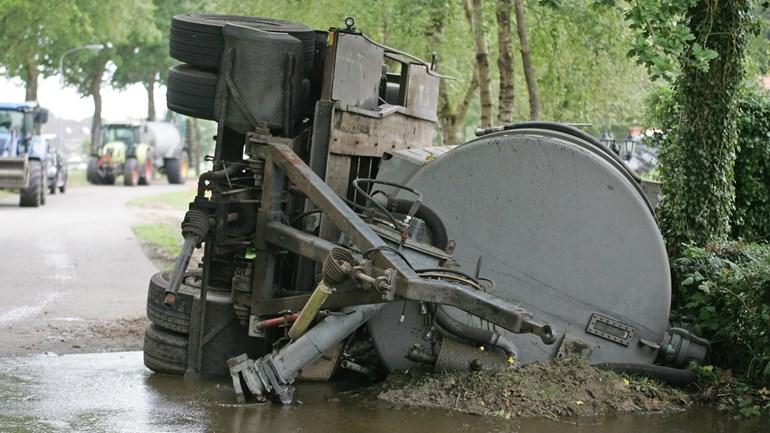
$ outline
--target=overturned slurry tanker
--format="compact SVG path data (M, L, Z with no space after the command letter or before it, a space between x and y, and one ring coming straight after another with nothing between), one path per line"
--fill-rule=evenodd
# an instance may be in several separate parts
M182 223L184 246L173 272L153 275L148 294L148 315L152 323L145 335L145 364L153 371L189 375L231 375L240 401L244 398L243 383L258 400L274 396L286 404L293 400L293 384L298 378L329 379L340 367L364 374L432 365L439 369L503 368L565 356L583 356L591 363L657 375L673 381L685 380L687 363L704 359L708 343L669 325L671 288L668 260L652 209L637 178L605 147L588 135L567 126L549 123L523 123L479 132L480 138L458 146L433 147L440 78L432 65L356 33L352 19L346 19L346 28L315 32L299 24L261 18L187 14L172 19L171 55L186 63L171 70L168 91L169 107L177 112L218 121L213 169L199 178L198 193ZM187 270L195 246L204 248L201 269Z

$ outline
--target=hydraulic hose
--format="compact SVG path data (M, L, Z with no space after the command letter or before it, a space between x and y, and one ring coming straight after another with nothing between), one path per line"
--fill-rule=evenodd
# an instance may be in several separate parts
M449 333L478 344L495 346L503 350L510 356L517 358L519 354L514 343L497 332L471 326L456 320L449 315L441 305L436 307L436 322Z
M424 221L430 230L432 239L432 245L442 250L447 248L449 241L446 229L441 219L434 211L424 204L421 203L414 216ZM389 206L395 213L407 214L414 204L413 200L395 198L390 200Z
M697 376L693 371L686 369L680 369L651 364L623 363L601 363L594 366L598 368L636 376L642 376L652 378L673 386L686 386L696 381Z
M233 176L243 169L243 167L236 164L232 164L227 166L222 170L206 172L200 175L198 183L197 195L201 197L204 196L205 192L206 182L226 178Z

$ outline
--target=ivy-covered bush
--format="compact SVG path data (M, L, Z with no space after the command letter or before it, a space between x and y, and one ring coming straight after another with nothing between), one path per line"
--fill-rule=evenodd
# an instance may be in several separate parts
M737 238L752 240L770 240L770 96L765 92L748 90L743 93L739 103L738 132L738 150L734 167L735 189L735 209L732 220L732 235Z
M712 341L713 364L745 374L747 379L757 385L770 385L770 244L730 242L718 245L710 244L703 248L689 245L682 248L681 257L673 262L674 273L680 280L674 299L676 314L693 320L705 337Z

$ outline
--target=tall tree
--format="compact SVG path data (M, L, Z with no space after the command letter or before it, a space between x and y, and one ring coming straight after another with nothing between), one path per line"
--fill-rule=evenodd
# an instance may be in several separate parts
M483 129L492 125L493 112L492 95L492 81L489 63L489 50L486 38L486 32L483 12L484 8L483 0L465 0L465 5L466 15L470 25L473 37L476 57L476 70L478 78L481 114L480 125Z
M153 24L153 13L155 8L151 0L89 0L90 5L86 9L90 24L88 37L107 45L107 47L94 56L87 53L74 53L72 60L66 68L64 76L67 83L75 86L81 95L93 97L94 106L91 133L91 148L92 152L100 146L102 105L101 88L108 65L117 55L117 47L127 42L132 33L147 32L155 31ZM124 19L131 16L131 20Z
M22 0L5 0L0 8L0 63L5 69L4 74L9 77L19 77L25 84L25 100L38 100L38 81L41 76L49 76L56 73L59 56L68 49L80 43L88 23L83 17L84 0L41 0L33 2Z
M519 37L519 44L522 60L522 64L527 86L529 100L530 116L530 120L536 120L540 118L540 101L535 70L530 51L527 28L525 20L525 12L522 0L514 0L517 32Z
M730 219L734 204L733 164L735 160L737 140L738 89L744 77L743 65L751 7L751 0L712 1L700 0L686 10L684 21L694 37L690 50L683 52L681 73L675 81L675 100L678 108L671 129L672 145L665 147L661 155L663 187L662 191L664 199L661 206L661 227L671 250L676 251L681 243L692 241L701 244L711 240L725 239L730 231Z
M498 58L499 82L498 123L503 124L510 123L513 119L514 89L514 66L511 16L512 10L512 0L497 0L496 15L498 30Z
M147 94L147 120L156 120L156 110L154 98L156 84L165 85L168 70L174 63L168 53L170 18L179 13L196 9L196 2L190 0L186 1L168 0L154 0L153 26L147 26L139 31L132 31L126 42L117 47L115 61L117 68L111 78L111 85L118 89L123 89L129 85L136 83L142 84Z

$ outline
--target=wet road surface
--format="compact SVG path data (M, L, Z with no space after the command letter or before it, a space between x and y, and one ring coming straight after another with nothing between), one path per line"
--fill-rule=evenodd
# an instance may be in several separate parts
M48 339L57 338L66 343L66 335L51 335L50 329L61 329L89 322L141 317L145 308L146 287L155 267L142 251L131 229L132 224L139 222L136 209L125 206L130 199L186 188L182 186L159 185L148 187L130 188L115 186L72 188L63 195L48 196L48 204L39 208L19 208L17 195L0 195L0 357L49 350Z
M53 356L38 355L28 357L0 359L0 432L19 433L36 432L272 432L386 433L485 432L592 432L655 433L704 432L744 433L770 431L770 418L738 420L711 409L694 408L682 413L669 415L628 415L599 418L582 418L578 421L554 421L539 419L511 420L465 415L439 410L397 408L376 400L366 392L345 390L341 384L300 384L297 393L303 404L285 407L273 404L237 406L228 381L202 380L185 380L179 377L154 375L143 367L141 352L112 353Z

